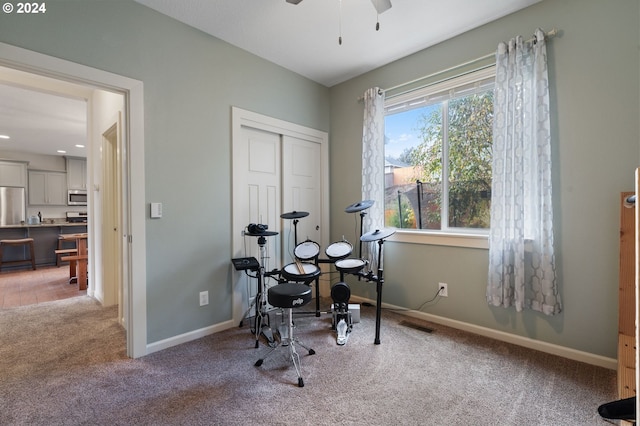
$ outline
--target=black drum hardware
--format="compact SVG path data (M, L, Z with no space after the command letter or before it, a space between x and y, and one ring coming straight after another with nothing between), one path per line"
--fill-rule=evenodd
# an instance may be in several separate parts
M333 302L333 311L332 328L337 332L336 342L338 345L342 345L346 344L349 335L352 330L353 324L352 314L349 310L350 287L344 282L338 282L331 287L331 295Z
M306 217L310 214L303 211L293 211L279 216L284 219L293 219L295 248L293 252L294 262L284 266L281 272L283 281L296 282L310 285L315 281L315 312L307 312L297 311L293 314L304 314L315 313L315 317L320 317L322 313L331 313L331 311L320 311L320 301L319 278L321 274L320 264L327 263L333 263L338 260L343 259L349 256L353 249L350 243L344 239L333 243L328 246L325 251L326 259L320 258L320 244L308 239L298 243L297 230L298 219Z
M259 271L260 265L255 257L246 257L242 258L236 258L231 260L235 269L239 271L246 270L255 271Z
M294 210L294 211L282 214L281 215L280 217L284 219L293 219L294 231L294 242L296 246L297 244L297 225L299 222L298 218L299 219L305 217L309 215L309 214L310 213L301 211L299 212Z
M365 210L371 207L376 202L373 200L364 200L350 205L345 208L346 213L359 213L360 217L360 236L364 235L363 234L363 221L366 214ZM359 257L362 257L362 241L360 241L359 246Z
M268 231L268 226L259 224L249 224L244 235L258 237L258 243L261 262L256 266L257 260L254 258L241 258L233 260L234 268L238 263L241 267L248 264L253 264L252 268L245 268L257 272L255 277L258 281L257 289L257 293L248 309L244 314L239 326L243 326L244 319L253 317L252 330L255 336L255 347L258 348L260 335L265 337L269 346L276 347L276 342L270 326L270 320L267 308L266 286L265 282L266 278L276 274L274 271L270 272L265 271L266 247L265 249L266 237L278 235L278 233L273 231ZM252 308L255 312L251 315Z
M290 212L281 214L281 219L293 219L294 233L294 242L295 246L294 253L294 262L285 266L282 270L282 279L294 282L301 282L308 285L315 281L315 297L316 301L315 317L321 316L320 303L319 278L321 274L321 270L318 264L318 257L320 250L320 246L316 243L308 239L302 243L298 244L297 226L300 219L308 216L309 212L295 210ZM296 314L308 314L308 312L303 312L297 311Z
M382 291L384 280L383 274L382 251L384 240L396 232L395 230L385 229L379 229L363 234L363 219L367 213L363 212L374 204L374 200L364 200L345 207L345 213L360 213L360 239L359 258L345 258L335 261L335 267L340 273L340 281L332 286L332 297L337 311L334 315L334 325L337 335L337 344L347 343L340 325L342 319L346 324L346 337L351 330L351 313L348 309L348 300L350 296L350 292L344 278L345 274L350 274L369 282L375 282L377 295L376 310L376 323L374 344L380 344L380 334ZM367 261L362 258L362 244L371 242L378 242L378 256L377 273L365 269L368 265Z
M380 330L381 316L382 294L382 289L384 281L383 274L383 252L382 248L385 239L395 233L395 230L382 230L376 229L376 230L363 235L359 238L361 242L372 242L376 241L378 245L378 258L377 273L375 276L370 270L366 275L359 271L359 276L363 276L366 280L376 282L376 291L377 295L376 306L376 320L374 344L380 344Z
M269 231L267 225L250 223L247 227L244 235L257 237L260 254L260 262L254 257L232 258L233 267L239 271L256 271L256 276L248 275L258 280L257 293L244 315L240 327L245 319L252 318L252 331L256 337L255 348L259 347L259 339L262 334L273 351L280 345L290 345L290 356L298 374L299 386L303 386L299 363L299 357L295 350L295 342L308 350L310 354L316 353L293 338L293 309L307 304L312 299L310 286L315 280L316 292L316 316L320 317L319 294L319 278L322 273L319 264L324 263L334 264L335 268L340 274L340 281L331 286L332 309L326 313L333 313L332 329L336 331L336 341L338 345L345 345L353 328L352 313L349 309L350 289L345 280L345 275L352 275L369 282L375 282L377 295L376 306L376 323L374 344L380 344L380 331L383 278L382 250L385 239L394 234L396 230L386 229L377 229L363 234L363 220L367 210L374 204L374 200L364 200L345 207L345 213L360 213L360 229L358 258L352 258L353 246L344 239L330 244L325 250L326 259L319 258L320 245L308 239L298 243L297 226L299 219L309 216L308 212L294 211L280 215L282 219L293 220L295 235L294 261L286 265L279 270L265 271L266 248L266 237L278 235L278 232ZM368 261L362 258L362 243L378 242L378 257L376 274L371 270ZM279 324L275 334L271 328L267 303L288 312L288 324ZM278 284L267 289L266 278L274 278ZM260 366L267 356L256 362L255 366ZM275 340L279 336L280 344Z
M296 371L298 378L298 386L303 388L304 382L301 374L300 359L295 347L296 344L306 349L309 355L315 354L315 351L301 343L294 335L293 308L304 306L312 299L311 290L307 285L296 283L282 283L268 289L268 294L269 304L287 311L287 323L284 322L285 319L283 314L282 322L278 327L278 333L280 337L280 344L270 349L268 353L253 364L258 367L279 347L288 346L291 359Z
M334 316L334 324L336 328L337 336L337 343L342 344L346 343L346 338L341 337L340 323L340 319L345 319L347 327L347 333L351 332L351 314L348 310L348 299L351 292L347 292L348 286L345 282L344 278L345 274L351 274L370 282L376 282L376 288L377 297L376 306L376 320L374 344L380 344L381 304L382 306L382 289L384 281L382 262L382 248L385 238L396 232L392 230L376 230L360 236L360 242L372 242L377 241L378 245L378 264L377 275L370 271L363 271L368 262L362 259L344 259L336 262L335 267L340 273L340 281L333 286L331 292L337 312Z

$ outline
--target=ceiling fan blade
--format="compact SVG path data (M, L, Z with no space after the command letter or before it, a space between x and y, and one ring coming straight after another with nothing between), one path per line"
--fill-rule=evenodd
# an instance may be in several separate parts
M390 9L391 9L391 0L371 0L371 3L373 3L373 7L375 7L378 14L385 12Z
M371 0L373 4L376 9L378 14L380 14L384 12L392 7L391 0Z
M292 4L296 5L300 3L303 0L286 0L286 2Z

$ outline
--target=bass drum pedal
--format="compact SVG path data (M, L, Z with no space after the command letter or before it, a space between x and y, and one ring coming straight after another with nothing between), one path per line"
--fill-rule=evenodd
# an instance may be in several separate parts
M331 296L334 302L332 309L333 316L332 323L332 329L336 330L337 336L336 341L338 345L342 345L346 344L349 335L353 328L352 314L349 310L350 287L346 283L342 282L338 282L331 287Z

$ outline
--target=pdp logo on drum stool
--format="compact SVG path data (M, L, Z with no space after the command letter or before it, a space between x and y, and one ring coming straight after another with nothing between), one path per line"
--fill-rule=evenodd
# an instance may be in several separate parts
M292 301L292 306L300 305L302 306L305 302L302 298L299 298Z

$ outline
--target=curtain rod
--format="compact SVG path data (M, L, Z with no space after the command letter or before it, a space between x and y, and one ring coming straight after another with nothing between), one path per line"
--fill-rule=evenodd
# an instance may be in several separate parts
M462 68L477 62L488 59L495 56L495 51L472 60L451 67L407 82L394 86L384 89L379 89L379 94L383 94L384 92L394 90L406 86L411 85L420 81L440 75L456 69ZM560 31L554 28L544 34L546 38L552 38L556 36ZM534 36L526 41L528 43L535 41L535 36ZM357 101L360 102L364 100L364 96L360 96Z

